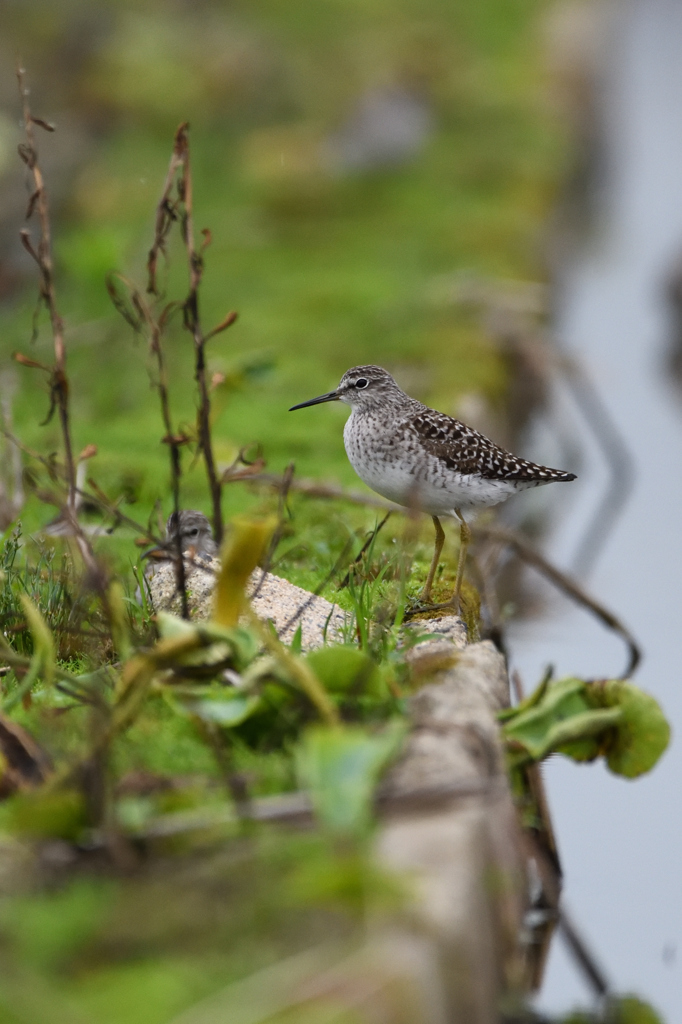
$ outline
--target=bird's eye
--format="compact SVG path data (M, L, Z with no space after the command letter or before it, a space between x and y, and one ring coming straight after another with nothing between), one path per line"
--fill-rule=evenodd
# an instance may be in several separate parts
M362 377L356 380L355 385L356 389L363 389L368 386L369 382L366 378Z

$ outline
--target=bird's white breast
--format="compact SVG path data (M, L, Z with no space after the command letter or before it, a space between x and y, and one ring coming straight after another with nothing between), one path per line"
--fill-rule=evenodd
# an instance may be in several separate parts
M453 514L455 509L469 510L497 504L520 489L518 482L495 479L485 479L476 475L458 473L421 447L411 433L402 429L394 420L382 422L380 416L353 412L344 427L344 443L349 460L359 477L373 490L388 499L404 506L417 508L432 515Z

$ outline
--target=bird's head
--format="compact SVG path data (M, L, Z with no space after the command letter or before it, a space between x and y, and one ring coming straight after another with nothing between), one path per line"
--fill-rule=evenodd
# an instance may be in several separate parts
M364 411L383 405L393 397L405 396L390 374L380 366L368 365L354 367L345 372L338 386L335 390L294 406L288 411L292 411L306 407L332 401L341 401L356 409Z
M217 550L209 520L202 512L195 510L182 510L176 515L174 511L168 518L166 530L166 539L169 544L175 544L179 531L183 552L192 551L195 555L206 556L215 554Z

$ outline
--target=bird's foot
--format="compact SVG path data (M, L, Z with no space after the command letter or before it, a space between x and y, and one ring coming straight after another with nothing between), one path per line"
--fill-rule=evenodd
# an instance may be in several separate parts
M459 598L454 597L447 601L435 604L431 606L431 610L444 611L448 611L455 615L461 615L461 604Z
M446 602L440 603L434 603L427 599L422 594L421 598L414 601L409 605L405 612L404 618L408 619L422 614L447 610L456 615L460 615L460 609L459 602L453 598Z

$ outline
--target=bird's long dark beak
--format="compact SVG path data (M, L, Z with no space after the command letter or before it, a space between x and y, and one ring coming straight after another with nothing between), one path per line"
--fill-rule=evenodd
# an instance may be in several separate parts
M294 406L289 409L289 411L294 411L306 407L328 402L339 400L339 396L337 391L333 391Z

